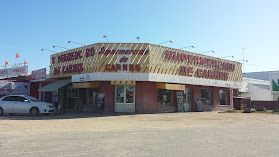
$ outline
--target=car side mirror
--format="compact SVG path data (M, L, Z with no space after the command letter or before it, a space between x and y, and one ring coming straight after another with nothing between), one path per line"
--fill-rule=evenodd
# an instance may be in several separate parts
M29 100L24 100L25 103L29 103Z

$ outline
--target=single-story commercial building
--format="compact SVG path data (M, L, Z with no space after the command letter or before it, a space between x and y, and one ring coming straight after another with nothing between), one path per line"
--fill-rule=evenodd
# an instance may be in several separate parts
M39 89L41 91L56 91L58 94L58 101L65 107L76 110L92 112L120 112L143 113L175 112L194 111L215 111L233 109L233 89L241 89L242 77L242 65L241 63L178 49L147 43L98 43L81 47L54 54L50 56L51 61L50 68L50 78L58 80Z

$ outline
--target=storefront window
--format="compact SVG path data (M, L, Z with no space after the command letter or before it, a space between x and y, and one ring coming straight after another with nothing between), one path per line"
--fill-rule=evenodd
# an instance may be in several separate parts
M167 106L172 106L172 100L173 94L172 96L173 91L172 90L162 89L158 89L158 103L157 103L158 105Z
M134 86L126 86L126 103L134 103Z
M87 104L92 105L96 105L97 101L98 92L98 88L88 88L86 93L87 97Z
M212 101L211 94L211 89L201 89L201 101L202 105L212 105L211 99Z
M52 103L52 92L44 92L44 102L47 102Z
M229 105L228 96L229 95L228 90L219 90L220 104L221 105Z
M116 103L124 103L124 86L116 86Z
M77 88L72 88L71 93L71 97L74 98L79 98L79 89Z

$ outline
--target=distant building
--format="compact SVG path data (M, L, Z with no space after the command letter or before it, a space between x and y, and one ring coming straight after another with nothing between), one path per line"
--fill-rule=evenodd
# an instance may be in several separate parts
M243 76L245 78L251 78L255 79L262 80L270 81L270 73L279 73L279 71L263 71L261 72L255 72L243 73L242 77Z
M278 101L279 99L279 71L265 71L261 72L257 72L245 73L243 75L243 82L242 87L240 91L243 96L251 97L251 100L261 100Z
M242 97L250 97L252 101L270 101L272 100L270 88L270 81L256 79L248 78L243 77L243 79L242 88L238 91L240 91Z

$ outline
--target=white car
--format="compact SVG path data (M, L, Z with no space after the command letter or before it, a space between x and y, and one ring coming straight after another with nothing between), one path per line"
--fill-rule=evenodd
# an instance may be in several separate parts
M0 116L4 114L5 113L7 113L11 115L18 113L29 113L33 116L38 116L40 113L44 114L55 113L56 111L56 109L54 105L46 102L42 102L40 101L36 98L30 96L22 95L8 95L10 96L5 96L1 98L0 99Z

